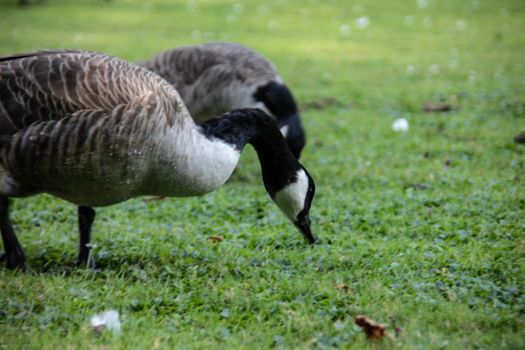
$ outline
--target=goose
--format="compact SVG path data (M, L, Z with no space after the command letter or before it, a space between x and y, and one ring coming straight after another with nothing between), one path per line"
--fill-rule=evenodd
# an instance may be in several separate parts
M298 160L305 143L305 133L302 127L297 105L292 94L277 72L273 64L261 55L242 45L233 43L211 43L201 45L180 47L163 52L145 61L139 63L144 67L156 73L172 84L179 93L195 121L201 123L209 119L235 109L242 108L259 108L276 119L289 148Z
M199 196L214 190L226 182L235 168L244 146L250 143L257 152L261 167L264 187L278 207L297 227L309 243L316 242L310 228L309 210L315 193L314 180L287 148L275 120L259 109L237 109L201 125L196 125L176 90L156 74L118 58L95 52L58 50L33 52L0 58L0 227L8 268L23 268L25 264L24 252L16 236L9 218L9 201L11 197L26 197L44 192L78 205L79 248L77 265L89 265L91 229L95 216L95 207L112 205L137 196Z

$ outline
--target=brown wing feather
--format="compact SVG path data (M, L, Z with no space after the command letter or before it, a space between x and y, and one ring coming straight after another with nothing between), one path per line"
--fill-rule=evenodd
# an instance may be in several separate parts
M28 53L0 58L0 134L11 135L37 121L58 119L72 115L79 110L98 110L110 112L119 105L130 103L147 95L153 93L166 108L167 121L171 125L182 103L176 92L165 82L157 76L144 69L114 57L96 53L76 51L46 51L42 52Z

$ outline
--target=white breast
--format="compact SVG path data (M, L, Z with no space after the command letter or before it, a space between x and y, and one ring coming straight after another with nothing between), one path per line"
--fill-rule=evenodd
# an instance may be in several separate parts
M150 176L145 187L148 195L191 196L204 194L214 190L226 182L233 172L239 160L240 154L234 147L218 139L210 139L201 134L198 126L192 125L184 129L184 131L174 129L167 132L158 139L159 149L153 157L150 166Z

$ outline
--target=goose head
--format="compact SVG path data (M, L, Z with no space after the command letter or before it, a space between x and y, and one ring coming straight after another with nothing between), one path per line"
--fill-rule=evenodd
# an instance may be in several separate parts
M311 244L315 243L316 239L313 235L311 231L309 213L310 207L314 197L315 191L315 185L313 180L304 167L301 166L299 170L291 177L286 185L278 190L269 193L272 199L280 209L295 225L303 235L306 240Z
M257 103L260 103L263 110L277 119L280 130L286 141L287 146L295 157L299 159L301 151L304 147L306 142L304 129L302 128L300 116L297 105L292 94L285 84L273 81L267 83L258 87L253 95L253 97Z
M295 225L301 232L309 243L315 243L316 240L311 231L310 226L309 212L315 192L315 185L313 179L292 153L280 132L276 120L267 115L263 110L256 108L247 108L230 111L221 118L205 122L200 126L203 133L213 138L217 138L229 144L240 152L247 143L251 144L257 152L261 168L264 187L272 199L280 209Z

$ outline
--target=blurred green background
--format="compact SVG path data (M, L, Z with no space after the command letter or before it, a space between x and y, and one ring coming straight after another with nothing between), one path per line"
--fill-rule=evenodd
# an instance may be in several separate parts
M22 8L16 0L0 0L0 54L55 48L74 48L99 51L137 62L168 48L214 41L235 41L249 46L272 60L299 102L308 138L302 161L316 180L318 192L311 212L314 232L326 243L310 248L270 201L262 188L256 155L250 147L243 153L240 168L226 185L206 197L157 201L134 200L99 210L94 230L94 253L101 270L93 272L73 268L77 241L75 207L45 195L14 202L12 216L31 269L28 273L0 270L0 348L276 348L524 349L525 299L525 148L512 140L525 126L525 2L513 0L377 0L165 1L113 0L35 0ZM124 325L121 336L106 333L96 338L88 324L93 313L112 308L119 310ZM352 321L360 312L389 325L390 338L370 343ZM442 113L423 113L422 106L428 102L449 104L453 111ZM398 118L408 119L409 132L393 132L391 123ZM209 242L210 235L225 237L218 245Z

